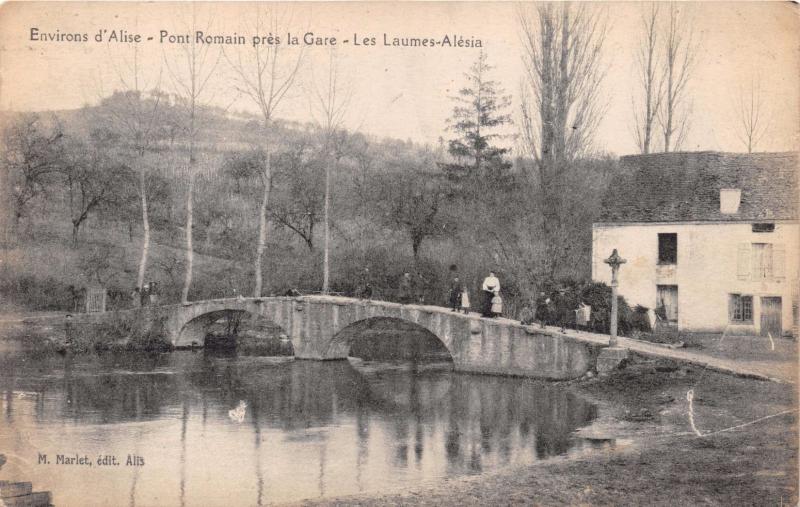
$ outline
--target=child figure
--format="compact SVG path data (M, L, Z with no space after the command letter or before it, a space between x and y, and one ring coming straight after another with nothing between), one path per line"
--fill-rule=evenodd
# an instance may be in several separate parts
M468 290L466 285L463 285L461 289L460 299L460 303L461 309L465 314L469 314L470 304Z
M498 292L492 299L491 302L491 309L492 317L497 317L502 315L502 300Z

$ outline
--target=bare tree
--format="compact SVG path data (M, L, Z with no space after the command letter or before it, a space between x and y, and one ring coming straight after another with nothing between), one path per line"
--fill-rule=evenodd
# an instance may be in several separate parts
M277 158L275 176L281 189L277 199L273 199L268 211L274 222L297 235L301 238L310 252L314 249L315 226L321 221L322 209L322 188L323 182L320 174L326 161L322 159L313 151L308 138L304 136L296 141L290 143L288 148Z
M165 96L157 90L161 80L161 69L156 71L157 78L151 92L146 92L138 51L138 45L133 45L131 58L110 58L109 62L116 72L122 90L114 92L111 96L102 100L98 109L99 121L105 122L107 127L120 132L127 149L131 155L131 164L139 176L138 186L143 232L142 247L137 276L137 287L141 288L144 284L150 245L150 225L148 207L148 172L144 157L158 142Z
M30 203L45 193L55 174L62 168L64 145L62 127L56 122L52 129L45 126L37 114L25 114L7 125L3 132L0 160L0 175L2 175L3 188L9 190L13 216L10 226L5 229L4 239L7 243L11 236L16 234L21 219L25 214Z
M208 44L196 44L196 37L190 37L190 43L182 46L183 57L173 60L164 54L165 65L169 73L176 91L183 101L188 113L186 129L188 140L188 165L187 170L189 181L186 198L185 251L185 273L181 296L181 302L186 304L192 281L194 252L193 247L193 197L197 167L196 147L198 134L197 110L201 105L201 99L208 88L209 83L216 70L222 55L220 46ZM191 20L187 32L194 34L198 28L197 5L193 2L191 8ZM205 26L204 33L210 32L212 18L209 14L207 26Z
M600 58L606 27L605 16L594 6L549 3L536 6L532 11L521 8L517 13L523 45L523 62L526 74L522 86L521 136L522 148L533 160L534 183L538 189L541 220L545 241L550 242L561 227L562 215L561 203L567 192L565 175L576 158L590 151L598 123L604 112L604 104L599 99L600 87L605 72ZM554 259L559 253L553 252Z
M390 165L398 165L390 172L374 176L374 195L376 202L373 209L377 211L380 219L388 226L398 229L407 235L411 243L413 257L415 261L419 260L422 244L427 239L452 234L455 229L455 222L444 212L445 204L440 175L431 160L409 160L393 161Z
M318 121L321 125L325 138L325 158L329 160L325 165L325 178L323 216L324 235L323 240L323 282L322 291L325 295L329 292L330 270L330 208L331 174L336 168L343 155L346 140L346 136L341 127L351 99L351 90L341 79L338 54L334 48L330 48L328 58L327 72L321 83L315 87L316 109L320 117Z
M659 39L658 35L659 5L652 2L643 12L641 18L642 38L636 53L636 58L640 88L643 93L643 99L641 105L634 104L635 135L637 144L641 153L646 154L650 153L658 114L664 95L664 72L659 60Z
M265 134L264 141L266 155L263 170L260 175L263 187L262 201L259 212L259 232L254 267L255 284L254 297L261 297L263 283L262 270L262 261L267 235L267 213L272 182L272 169L271 165L272 143L270 137L276 111L295 82L304 54L302 46L296 50L295 54L285 52L280 44L250 44L251 52L247 57L241 50L234 54L224 53L237 78L236 89L249 98L257 105L261 112ZM282 33L290 18L286 11L276 12L274 7L263 8L257 5L254 17L255 26L252 33Z
M73 244L77 245L81 227L90 215L101 209L115 206L124 207L130 201L135 202L135 194L136 178L127 167L113 157L113 145L119 141L115 134L104 129L95 129L90 135L88 144L74 138L68 143L61 172L65 175L68 191L70 220L72 224L72 234Z
M663 134L665 152L673 151L679 149L687 134L689 125L690 106L687 102L687 86L694 68L698 49L694 40L694 30L692 25L687 21L686 16L679 11L679 6L675 3L670 3L669 7L667 24L664 36L664 58L662 62L664 67L665 95L658 113L658 118Z
M748 153L752 153L761 139L765 136L769 129L769 117L765 115L762 91L761 88L760 76L752 78L748 88L740 87L737 109L738 116L737 129L737 134L740 139L747 147Z

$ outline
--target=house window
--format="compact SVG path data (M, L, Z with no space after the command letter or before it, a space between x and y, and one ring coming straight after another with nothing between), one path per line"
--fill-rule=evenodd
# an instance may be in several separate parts
M754 279L761 280L772 278L773 274L773 251L772 244L768 243L752 243L752 270Z
M774 232L775 227L775 223L752 223L752 232L757 233L761 233Z
M783 280L785 276L786 253L784 244L778 243L741 243L738 247L737 275L740 280Z
M658 264L677 264L677 233L660 233L658 236Z
M751 295L731 294L729 301L729 307L730 321L736 323L752 323L753 317L753 299Z

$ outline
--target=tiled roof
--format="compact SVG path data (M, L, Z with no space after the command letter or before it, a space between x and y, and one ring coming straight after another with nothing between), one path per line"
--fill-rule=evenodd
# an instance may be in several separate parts
M712 152L680 152L627 156L620 159L621 172L611 184L604 198L600 222L639 222L792 220L798 219L798 156L797 152L745 154ZM741 189L741 201L738 214L720 214L720 189Z

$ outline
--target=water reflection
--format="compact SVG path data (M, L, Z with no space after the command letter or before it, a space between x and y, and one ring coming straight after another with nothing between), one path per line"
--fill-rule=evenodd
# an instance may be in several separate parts
M567 452L577 442L571 432L595 418L595 407L558 386L529 380L457 374L447 371L412 372L408 369L340 362L274 361L268 358L216 356L199 352L183 352L150 357L119 355L74 358L52 357L33 359L22 356L0 357L0 388L2 392L4 425L0 430L0 446L23 458L0 472L0 479L34 477L53 493L57 505L120 503L120 491L130 491L128 504L195 505L263 504L387 489L438 480L444 477L482 472L506 465L526 463ZM118 467L113 470L60 468L55 475L34 464L38 453L62 453L140 455L147 461L144 467ZM242 423L234 422L227 414L243 400L247 405ZM82 494L91 480L97 480L98 496L88 499Z

